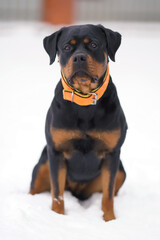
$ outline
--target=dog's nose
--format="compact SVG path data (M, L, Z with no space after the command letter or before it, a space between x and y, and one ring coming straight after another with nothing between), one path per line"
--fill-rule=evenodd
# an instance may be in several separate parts
M86 62L87 60L87 58L85 54L76 54L73 58L73 63L76 64L81 64Z

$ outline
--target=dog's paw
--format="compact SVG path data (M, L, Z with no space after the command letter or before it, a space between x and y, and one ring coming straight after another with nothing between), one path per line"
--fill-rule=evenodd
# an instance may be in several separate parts
M30 188L29 194L34 195L37 193L35 190L31 189Z
M60 196L58 199L54 198L52 202L52 210L57 213L65 215L64 214L64 201Z
M104 213L103 217L104 221L110 221L116 219L115 216L113 212L108 212Z

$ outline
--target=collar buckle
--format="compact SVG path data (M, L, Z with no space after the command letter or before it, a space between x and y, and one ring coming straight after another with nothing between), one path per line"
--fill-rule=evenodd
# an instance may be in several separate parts
M97 103L97 97L98 93L88 93L94 96L95 97L90 100L94 101L90 104L92 105L96 105Z

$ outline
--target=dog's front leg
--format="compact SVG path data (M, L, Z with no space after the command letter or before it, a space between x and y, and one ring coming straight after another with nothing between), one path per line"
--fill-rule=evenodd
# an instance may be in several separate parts
M104 213L103 217L105 221L107 221L115 219L114 209L113 202L115 187L115 182L116 174L118 169L119 161L119 152L114 152L116 153L108 154L107 154L102 165L102 190L103 194L102 201L102 209Z
M49 161L50 173L51 195L52 193L52 210L58 213L63 214L64 214L64 204L63 195L65 187L66 181L66 165L65 160L62 153L57 151L53 148L52 147L48 147L47 149Z

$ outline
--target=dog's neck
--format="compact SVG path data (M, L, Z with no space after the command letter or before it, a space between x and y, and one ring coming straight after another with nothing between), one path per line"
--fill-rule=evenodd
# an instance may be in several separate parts
M102 96L106 90L108 85L110 76L109 73L109 65L107 65L107 68L105 72L104 77L101 78L99 82L99 86L95 89L90 92L91 93L86 94L82 94L78 89L74 89L73 87L69 85L63 73L62 71L61 73L61 80L63 88L63 96L64 100L67 100L75 103L81 106L96 105L97 102Z

